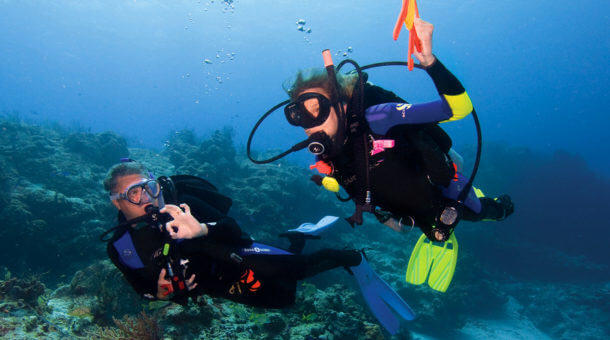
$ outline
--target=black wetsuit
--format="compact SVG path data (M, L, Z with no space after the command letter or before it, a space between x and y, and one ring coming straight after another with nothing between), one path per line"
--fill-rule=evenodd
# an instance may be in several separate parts
M377 139L391 139L395 141L395 147L386 149L382 152L368 157L369 175L369 187L371 191L371 204L389 212L397 218L403 218L403 223L408 224L412 217L417 225L430 238L435 219L450 200L442 195L442 187L446 187L456 174L448 154L452 144L450 137L439 127L436 121L418 124L394 124L384 135L374 134L362 113L357 113L359 104L356 92L347 108L347 124L351 128L339 154L321 159L332 165L332 174L357 204L364 204L367 185L363 154L364 147L363 137L367 139L371 151L370 137ZM438 60L426 70L432 79L440 95L456 96L465 95L465 90L459 81ZM385 103L408 103L395 94L380 87L365 83L364 88L364 102L362 112L370 107ZM481 210L476 212L466 208L463 213L463 219L474 221L498 218L504 214L502 207L492 199L481 198ZM452 108L444 102L434 106L444 108L448 118L452 117ZM453 120L463 118L462 114L454 114Z
M306 255L249 255L241 257L242 262L237 260L230 254L238 254L240 249L251 245L252 241L242 233L240 228L231 217L223 217L215 223L208 224L209 232L207 236L178 242L174 246L180 255L180 259L186 259L184 278L189 278L192 274L196 275L195 281L198 285L195 289L182 296L171 297L173 301L180 303L186 302L186 298L202 294L229 299L241 303L253 306L271 308L281 308L294 303L297 281L330 269L343 266L354 266L359 264L361 257L359 252L351 250L339 250L327 249ZM149 299L156 299L159 274L163 265L162 256L163 235L157 228L146 225L134 228L130 227L117 232L109 242L107 249L110 258L139 295ZM119 245L120 241L130 239L133 247L126 250ZM141 262L133 261L134 251ZM119 249L124 255L119 254Z

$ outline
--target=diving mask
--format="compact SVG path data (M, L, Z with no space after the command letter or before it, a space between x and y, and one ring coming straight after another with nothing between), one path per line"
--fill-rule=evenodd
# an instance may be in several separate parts
M331 106L330 99L319 93L308 92L300 95L294 102L292 102L285 106L284 111L286 118L291 125L298 126L308 129L320 125L325 122L329 115Z
M155 180L151 179L146 179L135 184L131 185L122 193L114 193L110 194L110 199L113 200L120 199L124 199L134 204L138 205L149 202L159 197L161 192L161 187L159 183Z

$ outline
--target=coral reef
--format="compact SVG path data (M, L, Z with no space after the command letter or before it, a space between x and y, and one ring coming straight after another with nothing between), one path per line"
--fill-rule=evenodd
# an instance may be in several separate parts
M84 263L92 263L103 251L103 246L97 239L97 235L111 224L112 209L108 205L100 184L106 170L105 161L91 162L92 153L78 154L65 146L71 134L59 128L29 125L15 119L0 119L0 162L2 169L0 180L5 190L1 198L0 213L3 217L3 226L0 230L0 238L5 241L0 249L0 257L13 259L5 264L12 273L25 274L30 271L47 273L49 283L54 284L60 281L63 275L68 275ZM110 133L90 134L81 133L78 138L84 143L96 144L106 140L124 140ZM114 153L125 152L123 148L117 147Z
M0 297L5 299L22 300L26 305L35 306L39 297L45 293L45 285L36 278L22 279L16 277L12 277L0 282Z
M324 215L351 215L353 204L343 204L308 180L310 173L303 167L284 162L261 166L251 164L235 146L230 128L217 131L202 140L189 130L171 133L163 150L128 149L124 139L112 133L73 132L60 127L25 124L18 119L0 119L0 185L7 190L0 197L0 212L3 218L0 276L0 338L139 338L328 339L381 339L387 336L368 311L352 279L343 270L333 270L300 283L295 306L282 310L258 309L204 296L184 307L165 302L145 302L133 292L120 273L106 258L105 246L97 237L115 223L116 212L108 202L101 184L108 167L126 155L145 163L156 175L189 174L205 177L235 201L230 213L255 238L281 247L287 243L276 235L303 222L315 222ZM431 335L439 338L500 336L570 338L608 338L608 251L603 247L605 226L594 219L605 213L610 188L608 181L591 172L579 157L561 152L544 157L532 151L488 144L476 183L489 195L507 192L516 200L517 213L501 223L462 223L456 232L460 240L460 257L453 282L447 294L438 293L425 286L408 286L403 278L408 258L419 231L397 234L366 216L365 225L354 230L340 223L320 240L308 242L306 252L322 247L364 248L375 270L404 297L418 314L417 321L405 324L397 339ZM583 201L583 205L573 206L567 196ZM522 329L501 326L515 321Z
M108 340L114 339L119 340L160 340L162 333L158 321L155 317L147 315L145 312L141 312L139 316L133 317L127 315L122 319L113 319L116 327L106 327L97 329L93 331L87 333L91 339Z
M113 133L109 132L94 134L80 132L71 134L65 139L64 144L69 151L82 156L86 160L107 168L116 163L118 159L128 154L127 145L126 140Z

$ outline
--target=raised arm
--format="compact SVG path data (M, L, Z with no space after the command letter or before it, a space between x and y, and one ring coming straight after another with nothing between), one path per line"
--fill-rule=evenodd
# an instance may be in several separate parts
M439 100L427 103L409 104L405 102L388 102L368 107L365 112L365 116L373 132L383 135L393 126L403 124L416 124L451 121L462 119L472 112L473 106L464 88L460 82L432 53L432 37L433 25L418 19L415 23L417 31L422 42L422 53L414 53L433 81L440 96Z

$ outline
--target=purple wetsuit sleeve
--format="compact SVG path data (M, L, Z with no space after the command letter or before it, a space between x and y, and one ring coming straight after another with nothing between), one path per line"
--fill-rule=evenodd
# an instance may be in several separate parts
M365 112L365 116L368 122L370 127L375 134L385 135L390 128L397 125L406 124L420 124L444 121L450 119L453 114L451 109L445 100L442 99L437 101L417 104L395 103L385 103L369 107Z
M444 197L456 200L465 186L469 179L462 174L457 171L457 179L452 180L449 186L442 188L442 192ZM465 200L464 205L475 213L477 214L481 212L482 207L481 202L477 196L473 188L471 187L468 195Z
M369 106L365 112L365 116L373 132L384 136L390 128L397 125L406 124L419 124L458 120L463 118L473 111L472 104L462 85L452 73L448 71L442 63L437 59L426 71L432 79L436 87L441 98L433 102L418 104L413 104L401 103L400 98L385 98L385 100L374 103L379 105Z

